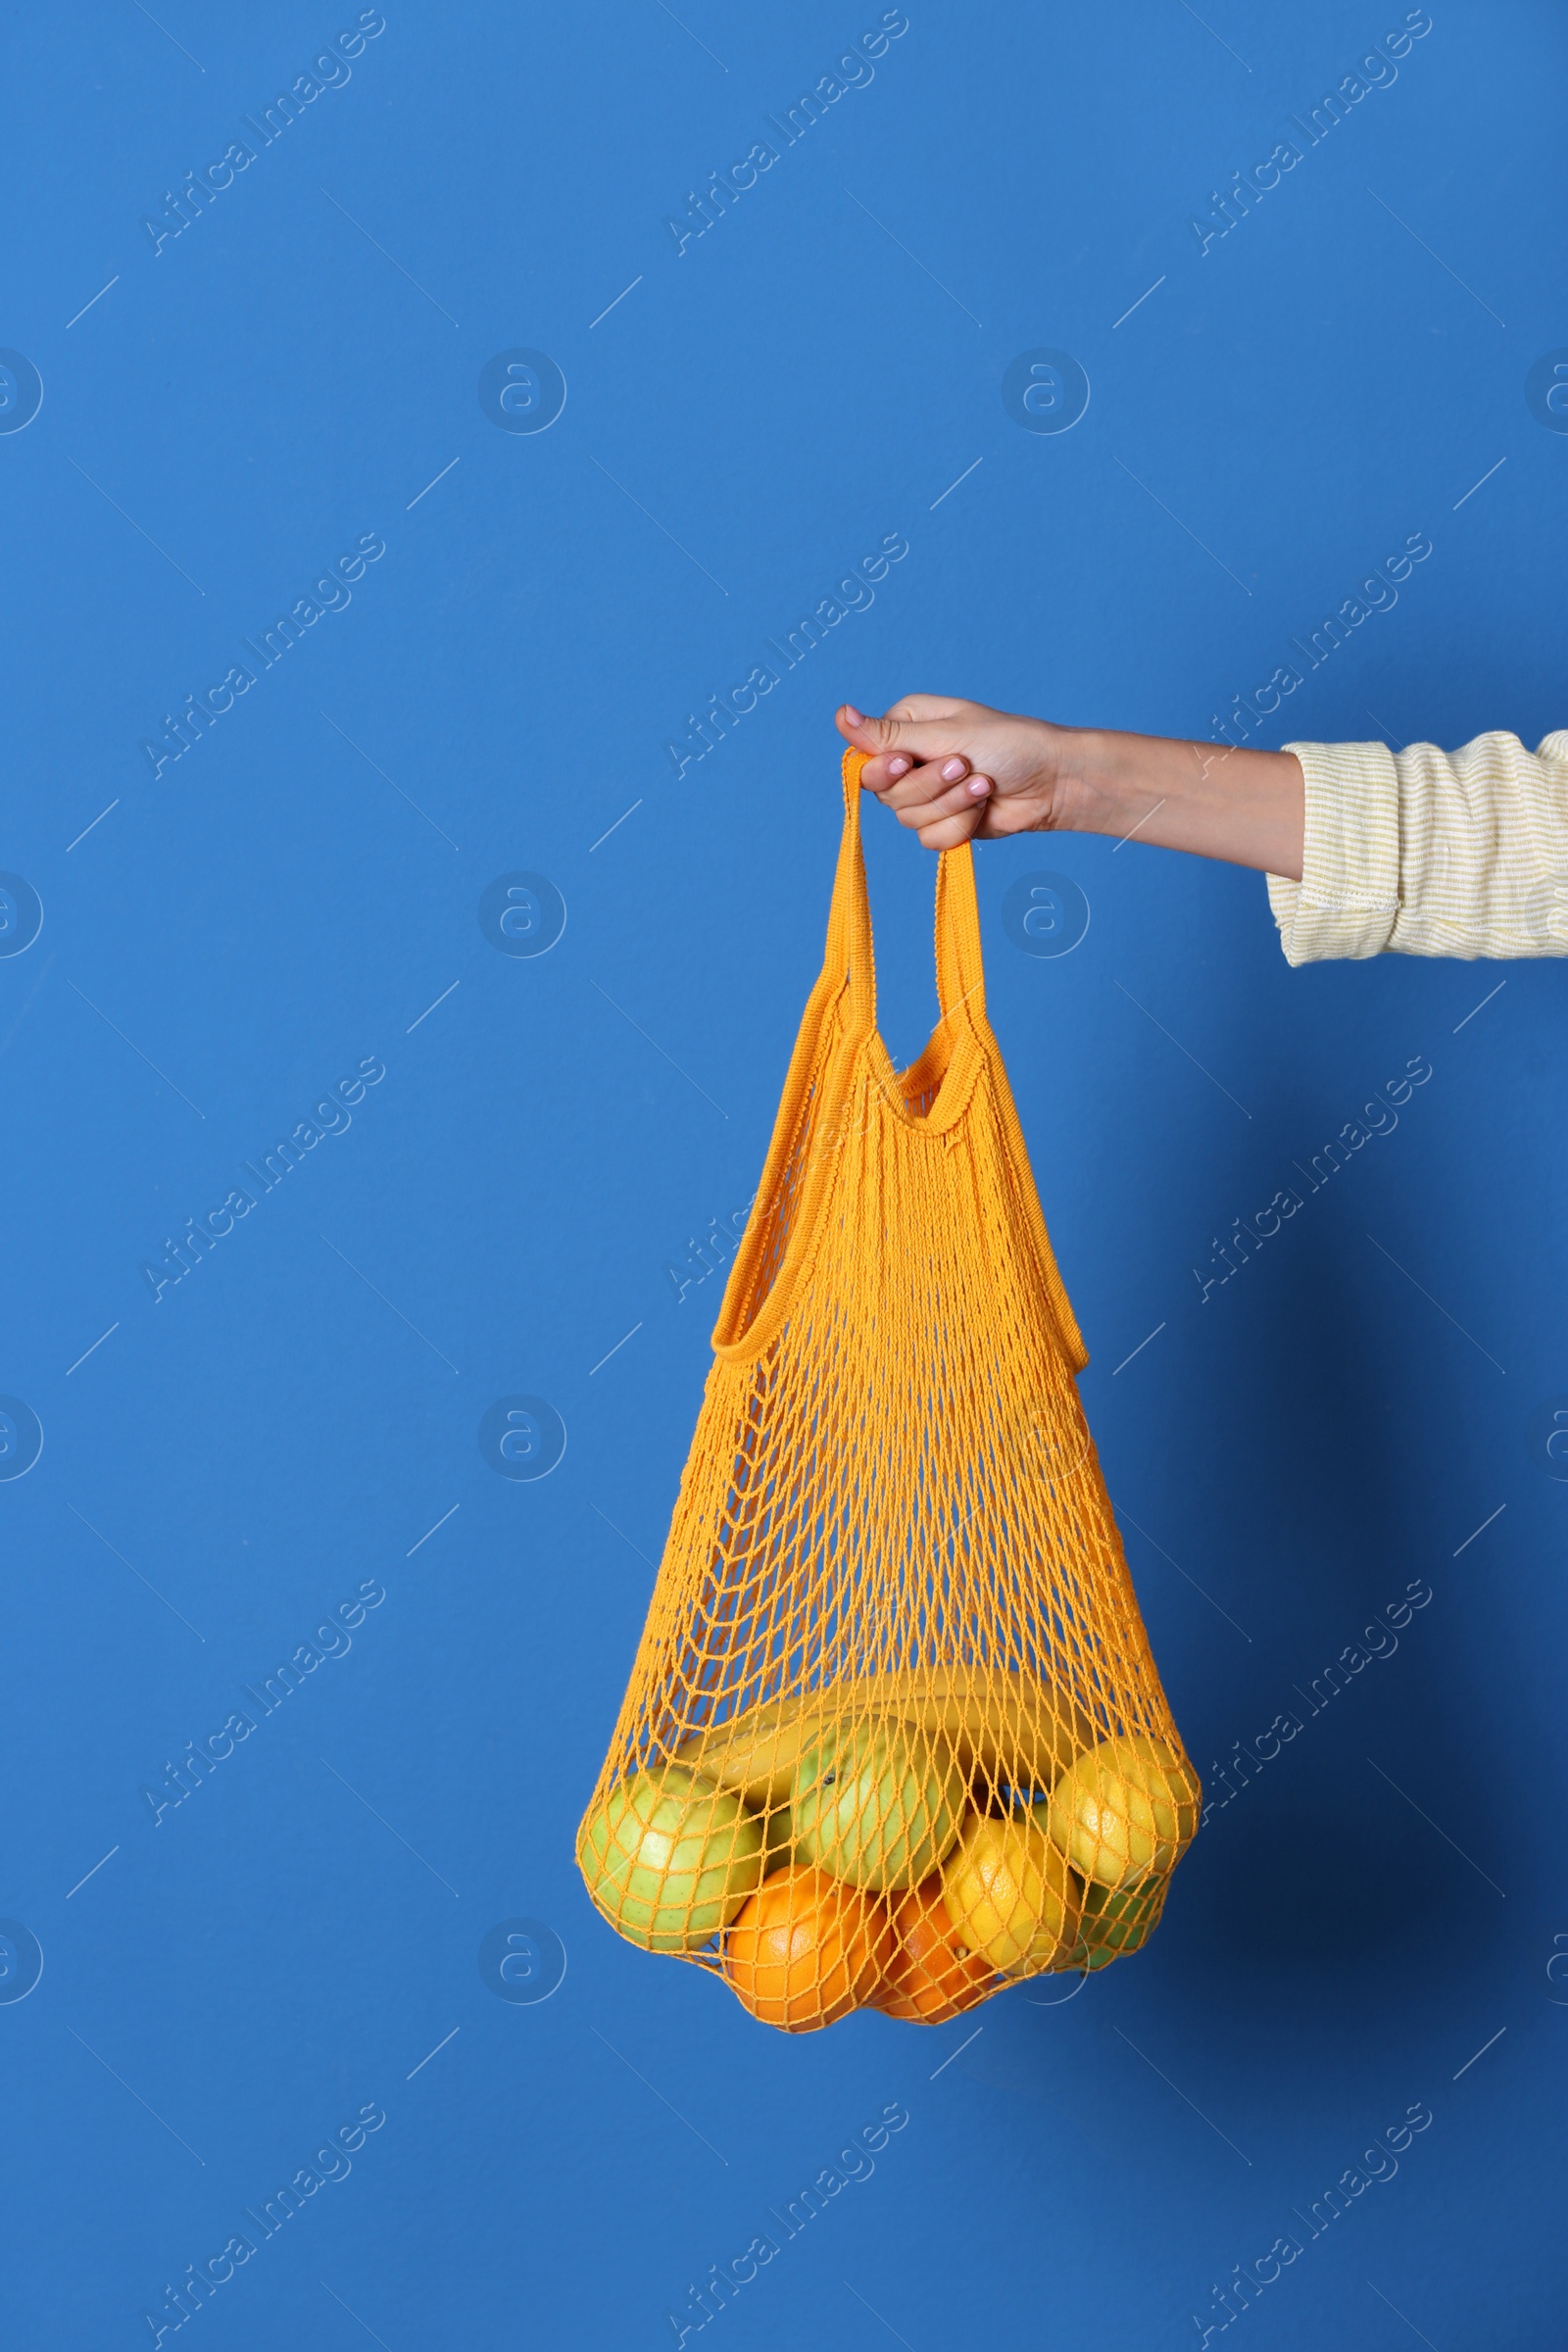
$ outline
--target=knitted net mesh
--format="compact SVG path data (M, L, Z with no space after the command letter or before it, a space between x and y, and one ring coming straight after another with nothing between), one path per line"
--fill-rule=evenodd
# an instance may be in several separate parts
M896 1072L876 1027L874 966L858 824L860 755L844 760L845 823L822 968L804 1014L758 1197L726 1286L707 1386L650 1608L610 1749L578 1835L578 1860L595 1904L625 1937L717 1971L758 2019L795 2032L823 2026L863 2004L920 2022L943 2023L1018 1978L1049 1970L1095 1969L1143 1944L1158 1919L1172 1868L1196 1830L1200 1797L1152 1657L1074 1377L1088 1359L1054 1259L1000 1053L987 1019L970 849L941 856L935 906L939 1023L916 1063Z

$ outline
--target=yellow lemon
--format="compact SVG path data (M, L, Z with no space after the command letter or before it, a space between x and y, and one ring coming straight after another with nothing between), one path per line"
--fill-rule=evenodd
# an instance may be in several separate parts
M1061 1852L1049 1839L1038 1816L1043 1808L1030 1808L1002 1819L972 1815L942 1870L942 1899L956 1943L1010 1976L1028 1976L1050 1968L1059 1953L1073 1944L1078 1935L1081 1890Z
M1190 1763L1169 1742L1139 1735L1104 1741L1077 1759L1051 1791L1048 1814L1049 1834L1083 1878L1111 1890L1133 1886L1152 1875L1167 1875L1196 1832L1201 1800L1201 1787Z

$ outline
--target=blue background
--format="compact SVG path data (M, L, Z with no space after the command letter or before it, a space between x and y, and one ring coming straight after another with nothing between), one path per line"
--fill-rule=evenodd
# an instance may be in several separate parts
M1568 1387L1563 1339L1564 968L1384 961L1288 970L1257 875L1072 836L981 849L990 994L1060 1263L1094 1355L1082 1386L1173 1709L1204 1777L1293 1707L1304 1729L1201 1834L1152 1947L1058 2007L1053 1980L930 2034L864 2014L812 2040L767 2033L700 1971L638 1955L589 1910L570 1850L635 1645L702 1386L721 1277L676 1289L690 1242L750 1199L821 936L838 823L836 703L950 691L1076 722L1203 735L1412 532L1434 553L1253 739L1435 739L1562 723L1564 440L1525 405L1531 364L1568 338L1563 301L1562 20L1546 5L1443 6L1397 70L1205 253L1188 223L1405 12L1144 0L1111 13L931 5L707 233L678 252L665 222L882 14L623 0L594 12L394 5L351 70L157 253L142 225L358 13L106 4L7 15L10 240L1 338L41 372L42 411L1 446L8 746L0 861L41 897L41 935L0 968L7 1200L0 1385L40 1418L42 1458L0 1494L9 1715L0 1908L42 1945L42 1981L1 2011L11 2331L29 2345L136 2345L165 2295L367 2104L386 2123L211 2299L211 2345L670 2344L672 2312L895 2100L909 2123L708 2326L720 2345L1195 2344L1215 2284L1293 2231L1304 2251L1234 2325L1254 2346L1555 2345L1568 1926L1562 1833L1563 1510L1535 1417ZM929 858L874 809L867 829L887 1039L905 1062L931 1019ZM665 746L889 533L908 556L679 783ZM386 553L176 763L140 749L366 533ZM366 1057L386 1076L176 1287L139 1272ZM1416 1055L1433 1076L1252 1260L1203 1300L1193 1271ZM368 1580L386 1598L177 1808L141 1795ZM1043 868L1077 882L1093 920L1070 956L1019 954L999 919L1008 885ZM1069 433L1023 431L1000 398L1007 364L1041 345L1074 355L1093 396ZM485 362L519 346L550 355L568 390L548 432L500 431L475 392ZM476 918L485 887L516 869L547 876L567 913L548 955L501 955ZM502 2000L476 1962L489 1931L526 1916L562 1939L566 1977L544 2003ZM567 1433L548 1479L498 1477L476 1442L489 1406L542 1397ZM1294 2220L1418 2101L1433 2123L1319 2238ZM1432 1600L1316 1717L1298 1693L1415 1580Z

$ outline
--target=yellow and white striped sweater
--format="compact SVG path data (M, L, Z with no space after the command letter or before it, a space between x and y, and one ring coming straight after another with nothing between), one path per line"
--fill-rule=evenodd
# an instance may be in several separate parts
M1394 755L1382 743L1290 744L1306 776L1303 880L1266 877L1270 901L1289 962L1398 953L1465 958L1568 956L1568 729L1545 736L1534 756L1509 732L1487 732L1451 755L1422 742Z

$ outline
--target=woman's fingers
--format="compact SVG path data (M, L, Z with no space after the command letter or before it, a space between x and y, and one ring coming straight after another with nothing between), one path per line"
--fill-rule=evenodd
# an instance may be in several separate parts
M860 776L863 787L874 792L886 807L901 811L936 798L965 778L970 773L967 759L960 754L919 764L902 753L880 760L868 761Z
M843 706L837 714L838 729L853 745L868 754L859 779L927 849L938 851L959 847L983 827L996 788L993 776L975 772L959 745L964 735L972 734L978 707L932 697L905 697L882 718L868 717L852 705Z
M916 830L936 819L970 810L987 799L992 789L991 779L973 773L966 759L957 754L948 759L909 768L876 793L881 803L897 814L902 824ZM896 759L891 764L896 768L904 762Z
M869 790L882 791L894 779L887 770L900 756L915 762L927 762L957 752L958 705L946 705L932 697L913 697L894 706L887 717L870 717L847 704L835 714L839 730L854 747L870 755L862 779Z
M953 849L971 839L980 825L985 813L986 802L980 801L955 814L946 815L932 822L929 817L922 818L917 830L921 847L934 851Z
M915 768L877 796L893 811L902 826L915 832L922 846L932 850L952 849L970 839L984 817L994 789L991 778L970 772L966 760L956 756L945 761L934 761ZM952 768L959 773L949 779Z

